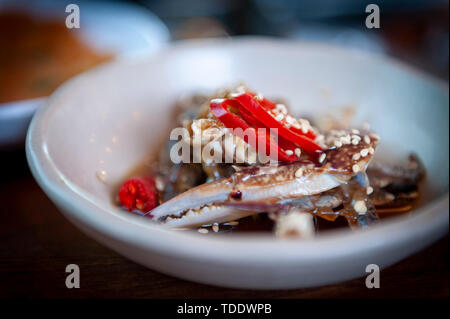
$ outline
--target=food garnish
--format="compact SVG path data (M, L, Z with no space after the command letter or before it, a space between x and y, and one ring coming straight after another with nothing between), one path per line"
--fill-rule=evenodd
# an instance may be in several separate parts
M158 204L158 193L155 182L153 178L149 176L136 176L125 181L120 188L118 194L120 204L124 207L129 211L137 210L143 212L147 212L155 208Z

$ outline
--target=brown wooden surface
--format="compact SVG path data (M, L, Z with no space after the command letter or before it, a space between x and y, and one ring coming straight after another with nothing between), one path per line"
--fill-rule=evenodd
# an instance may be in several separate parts
M397 298L425 298L448 297L448 236L425 250L382 271L380 289L367 289L362 278L320 288L283 291L257 291L229 289L197 284L167 276L138 265L99 244L85 235L63 217L38 186L29 172L22 152L0 153L0 162L2 166L0 184L1 221L0 270L0 298L15 298L19 297L36 298L227 298ZM79 264L81 275L81 289L66 289L65 284L65 266L72 263Z

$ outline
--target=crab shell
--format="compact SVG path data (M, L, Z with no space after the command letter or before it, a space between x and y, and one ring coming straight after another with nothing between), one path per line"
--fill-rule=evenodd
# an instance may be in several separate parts
M220 223L238 219L251 215L266 211L264 205L272 205L281 201L319 194L335 188L348 181L359 172L365 171L373 155L378 139L372 138L370 143L347 144L337 148L331 148L325 151L326 159L319 165L309 161L300 161L282 164L275 166L252 167L235 172L231 177L221 179L195 187L177 196L155 208L146 215L156 221L171 227L191 227L216 223ZM353 156L361 153L365 156Z

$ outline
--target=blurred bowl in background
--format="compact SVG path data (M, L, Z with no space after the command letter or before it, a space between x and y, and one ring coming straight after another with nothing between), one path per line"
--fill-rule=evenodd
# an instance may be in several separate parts
M71 29L81 41L87 47L101 54L105 53L112 54L115 60L149 55L164 47L170 38L169 31L161 20L149 11L138 6L121 3L91 2L77 1L80 11L80 29ZM25 139L26 131L32 116L38 107L46 103L46 96L13 101L0 104L0 149L14 149L22 146ZM54 1L37 1L32 3L23 1L0 1L0 12L22 12L39 21L60 21L64 25L67 14L65 8L66 3ZM8 63L8 55L6 58L6 63Z

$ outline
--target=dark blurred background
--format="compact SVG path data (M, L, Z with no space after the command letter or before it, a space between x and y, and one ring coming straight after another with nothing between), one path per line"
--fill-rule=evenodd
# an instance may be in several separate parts
M313 41L322 41L382 54L392 55L448 81L449 41L449 25L448 14L449 2L445 0L384 0L380 1L348 0L337 1L333 0L206 0L138 0L133 2L150 9L166 23L173 39L182 39L186 38L245 35L262 35ZM364 24L368 14L365 10L366 6L373 3L380 7L380 29L367 29Z

